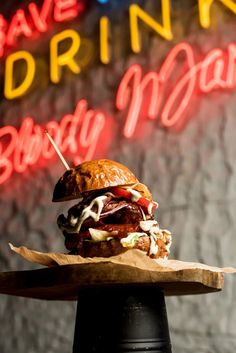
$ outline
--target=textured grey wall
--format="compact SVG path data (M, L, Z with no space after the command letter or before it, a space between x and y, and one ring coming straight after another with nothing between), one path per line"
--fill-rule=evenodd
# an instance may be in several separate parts
M80 76L69 75L58 85L42 83L23 98L10 102L3 99L0 104L1 126L8 124L18 126L21 118L30 115L40 124L52 119L60 120L62 115L73 112L76 102L83 97L87 99L91 107L102 107L115 118L113 126L113 139L105 156L126 163L149 188L160 205L157 215L160 224L173 232L172 258L188 261L196 261L218 266L236 266L236 219L235 215L236 197L236 92L216 92L196 97L190 116L183 129L178 132L165 129L156 121L146 123L149 127L144 136L136 140L125 139L121 133L125 116L116 114L114 107L115 91L124 71L131 63L138 62L148 69L158 69L161 62L173 45L183 40L188 41L203 54L216 47L224 47L235 40L235 17L215 7L211 30L199 29L196 8L186 9L186 2L178 1L173 13L173 29L175 40L169 44L150 32L145 34L143 52L139 55L131 54L128 43L122 40L128 37L127 27L120 25L127 20L127 11L109 13L114 18L113 33L117 38L113 62L105 67L93 60ZM0 270L34 269L38 266L26 262L9 251L8 242L43 251L63 251L63 240L56 226L56 218L59 213L68 209L68 204L51 204L51 196L55 183L64 170L61 164L55 160L43 168L33 167L22 175L14 174L10 180L0 187ZM167 298L167 306L173 349L173 353L233 353L236 349L236 310L234 304L236 292L236 278L227 275L223 292L209 295ZM7 353L70 353L72 345L75 315L75 303L48 302L0 295L0 353ZM96 36L98 17L104 12L95 4L79 25L79 29L88 37ZM139 1L150 10L154 1ZM47 53L48 43L42 49ZM97 48L94 44L94 51L97 55Z

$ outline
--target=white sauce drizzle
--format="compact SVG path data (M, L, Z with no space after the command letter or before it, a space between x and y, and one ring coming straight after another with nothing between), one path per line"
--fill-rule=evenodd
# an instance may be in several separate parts
M123 247L132 248L136 245L135 244L140 237L149 235L145 232L149 232L150 244L149 255L156 255L158 252L158 246L156 242L158 238L164 240L166 247L166 251L169 253L172 241L171 232L165 229L161 230L157 221L155 220L146 220L146 216L141 208L142 215L144 220L140 222L140 227L144 232L132 232L127 234L127 237L121 239L120 242ZM85 220L90 217L94 219L97 222L100 218L101 213L104 205L104 202L109 195L114 196L112 193L108 192L105 195L99 196L92 200L90 204L83 210L80 217L75 217L71 214L69 221L74 230L70 232L79 232L82 225ZM109 240L113 239L113 236L117 234L117 231L107 232L108 231L98 230L93 228L89 228L89 230L92 240L96 242ZM136 203L141 196L139 192L130 188L126 188L132 195L131 201ZM148 213L151 214L153 206L151 202L148 208ZM96 210L92 211L94 205Z
M130 192L132 196L131 199L132 202L137 202L142 196L137 190L133 190L135 189L128 187L130 188L126 188L126 190ZM158 208L158 203L154 201L153 201L149 203L148 208L148 214L151 215L152 213L152 209L153 211L154 203ZM135 187L135 186L136 185L132 186Z
M170 248L172 244L171 240L166 246L166 249L169 255L170 252Z
M157 226L158 226L158 222L155 220L148 220L146 221L140 221L140 226L143 231L150 231L151 229L154 225Z
M153 204L151 203L149 203L148 208L148 214L151 215L152 214Z
M116 236L117 232L118 231L114 231L108 232L109 231L100 230L92 228L89 228L89 232L93 241L97 242L102 241L107 241L112 239L115 234Z
M146 221L146 216L142 208L140 206L140 210L142 214L143 220Z
M162 233L159 227L159 225L157 225L152 227L151 226L150 233L150 234L156 238L156 239L158 238L162 239Z
M132 202L137 202L142 196L139 192L131 188L127 188L126 190L131 193L132 196L131 199Z
M92 200L92 201L82 212L80 217L77 222L76 227L76 232L80 232L79 231L83 223L86 219L90 217L94 219L94 221L98 221L100 217L102 209L104 205L103 201L106 200L107 196L103 195L101 196L99 196ZM92 211L92 208L95 204L97 207L97 211Z
M158 246L156 242L156 239L152 236L150 236L150 244L149 255L156 255L158 252Z
M70 224L72 225L70 226L75 226L78 220L78 217L74 217L72 214L69 219Z

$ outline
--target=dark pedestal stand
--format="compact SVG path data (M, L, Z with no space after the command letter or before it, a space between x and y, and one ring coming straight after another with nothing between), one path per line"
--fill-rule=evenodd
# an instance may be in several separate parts
M0 272L0 293L25 297L49 300L78 300L77 313L74 338L73 353L145 353L149 352L156 353L171 353L171 349L166 310L164 295L179 295L211 293L219 291L223 288L224 278L222 270L217 271L208 266L200 264L185 263L174 260L169 260L164 263L155 264L151 258L147 266L147 256L140 260L140 252L133 250L133 263L142 264L142 260L146 267L150 265L150 270L145 270L137 266L117 263L103 262L58 266L36 270Z
M171 353L171 348L166 309L164 295L161 289L155 286L140 286L123 285L125 286L81 288L79 292L76 321L74 338L73 353L129 353L134 352L145 353L149 352L156 353Z

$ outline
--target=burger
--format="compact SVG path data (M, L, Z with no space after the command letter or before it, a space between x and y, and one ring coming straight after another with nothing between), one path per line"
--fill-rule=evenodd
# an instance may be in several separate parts
M157 202L153 201L151 193L145 185L139 182L135 175L125 166L115 161L104 159L86 161L76 167L66 171L56 184L53 195L53 202L57 202L73 200L77 200L77 203L68 210L67 216L59 215L57 223L65 238L65 246L70 254L79 255L83 257L108 257L120 254L131 249L138 249L144 252L152 258L167 258L170 252L171 240L171 233L167 230L161 230L158 223L154 218L153 212L158 208Z

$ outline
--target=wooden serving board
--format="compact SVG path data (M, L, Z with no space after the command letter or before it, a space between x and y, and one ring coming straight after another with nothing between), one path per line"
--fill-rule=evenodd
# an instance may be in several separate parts
M131 285L146 286L157 286L163 288L164 294L168 296L173 295L201 294L219 291L223 288L224 276L223 272L212 271L201 268L191 268L187 269L162 271L145 270L131 266L111 263L107 262L101 263L92 263L65 265L26 271L20 271L4 272L0 273L0 293L10 295L50 300L77 300L79 289L83 287Z

